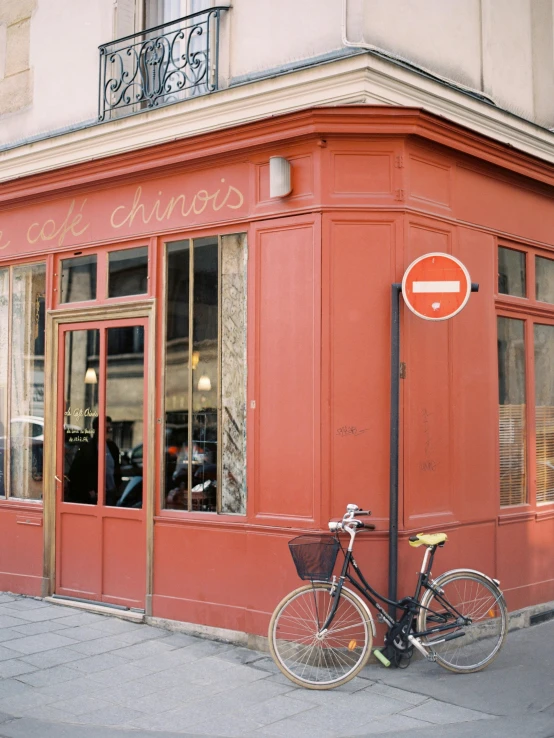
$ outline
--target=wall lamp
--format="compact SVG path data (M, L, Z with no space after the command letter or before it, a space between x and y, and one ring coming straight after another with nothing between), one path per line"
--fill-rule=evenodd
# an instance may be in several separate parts
M285 197L290 194L292 190L291 181L291 164L287 159L280 157L270 157L269 162L269 180L270 198L281 197Z

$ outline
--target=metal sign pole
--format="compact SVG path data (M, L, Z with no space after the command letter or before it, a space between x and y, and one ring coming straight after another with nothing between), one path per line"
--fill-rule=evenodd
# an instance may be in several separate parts
M391 394L390 449L390 485L389 508L389 575L388 598L397 601L398 538L398 490L399 468L399 398L400 376L400 296L402 287L400 283L392 283L391 321L391 383L390 388ZM396 608L392 605L388 605L388 613L396 620Z
M402 292L402 283L392 283L391 308L391 397L390 406L391 410L390 421L390 483L389 506L389 575L388 596L390 600L397 601L398 555L398 510L399 458L399 400L400 378L400 296ZM388 605L388 611L391 616L396 619L396 608L392 605ZM479 283L471 283L471 292L479 292Z

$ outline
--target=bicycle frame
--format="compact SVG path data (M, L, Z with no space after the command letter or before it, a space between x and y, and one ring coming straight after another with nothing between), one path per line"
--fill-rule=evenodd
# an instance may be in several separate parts
M391 628L395 626L406 629L406 639L428 659L430 647L447 639L442 638L426 644L421 643L420 638L429 635L451 630L467 623L467 619L452 606L444 596L441 590L435 587L430 575L437 546L428 546L425 552L421 569L418 576L414 595L397 601L390 600L382 595L369 584L355 561L352 552L356 531L343 526L352 538L346 551L340 546L345 556L340 575L333 577L331 592L336 599L319 633L324 633L332 622L339 604L340 594L345 582L349 582L377 611L383 620ZM421 607L420 600L424 588L432 591L447 613L453 615L453 620L449 622L446 616L435 612L439 621L437 626L422 632L412 631L412 626ZM403 610L403 615L395 621L379 602L392 606L397 610Z

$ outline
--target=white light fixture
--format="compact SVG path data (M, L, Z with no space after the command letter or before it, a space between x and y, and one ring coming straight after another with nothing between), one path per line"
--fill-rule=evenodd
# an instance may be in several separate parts
M210 391L212 387L211 388L211 383L210 378L206 375L202 375L199 380L198 383L198 390L201 391Z
M269 180L270 198L280 197L284 197L290 194L292 190L291 179L291 164L287 159L280 157L270 157L269 162Z
M96 372L94 368L90 367L86 370L84 382L85 381L86 384L97 384L98 381Z

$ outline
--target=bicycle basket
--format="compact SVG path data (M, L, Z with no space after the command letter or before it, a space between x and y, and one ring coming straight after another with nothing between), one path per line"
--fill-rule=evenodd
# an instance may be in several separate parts
M336 538L326 535L301 535L289 541L289 548L299 577L303 580L330 580L333 571L339 548L339 542Z

